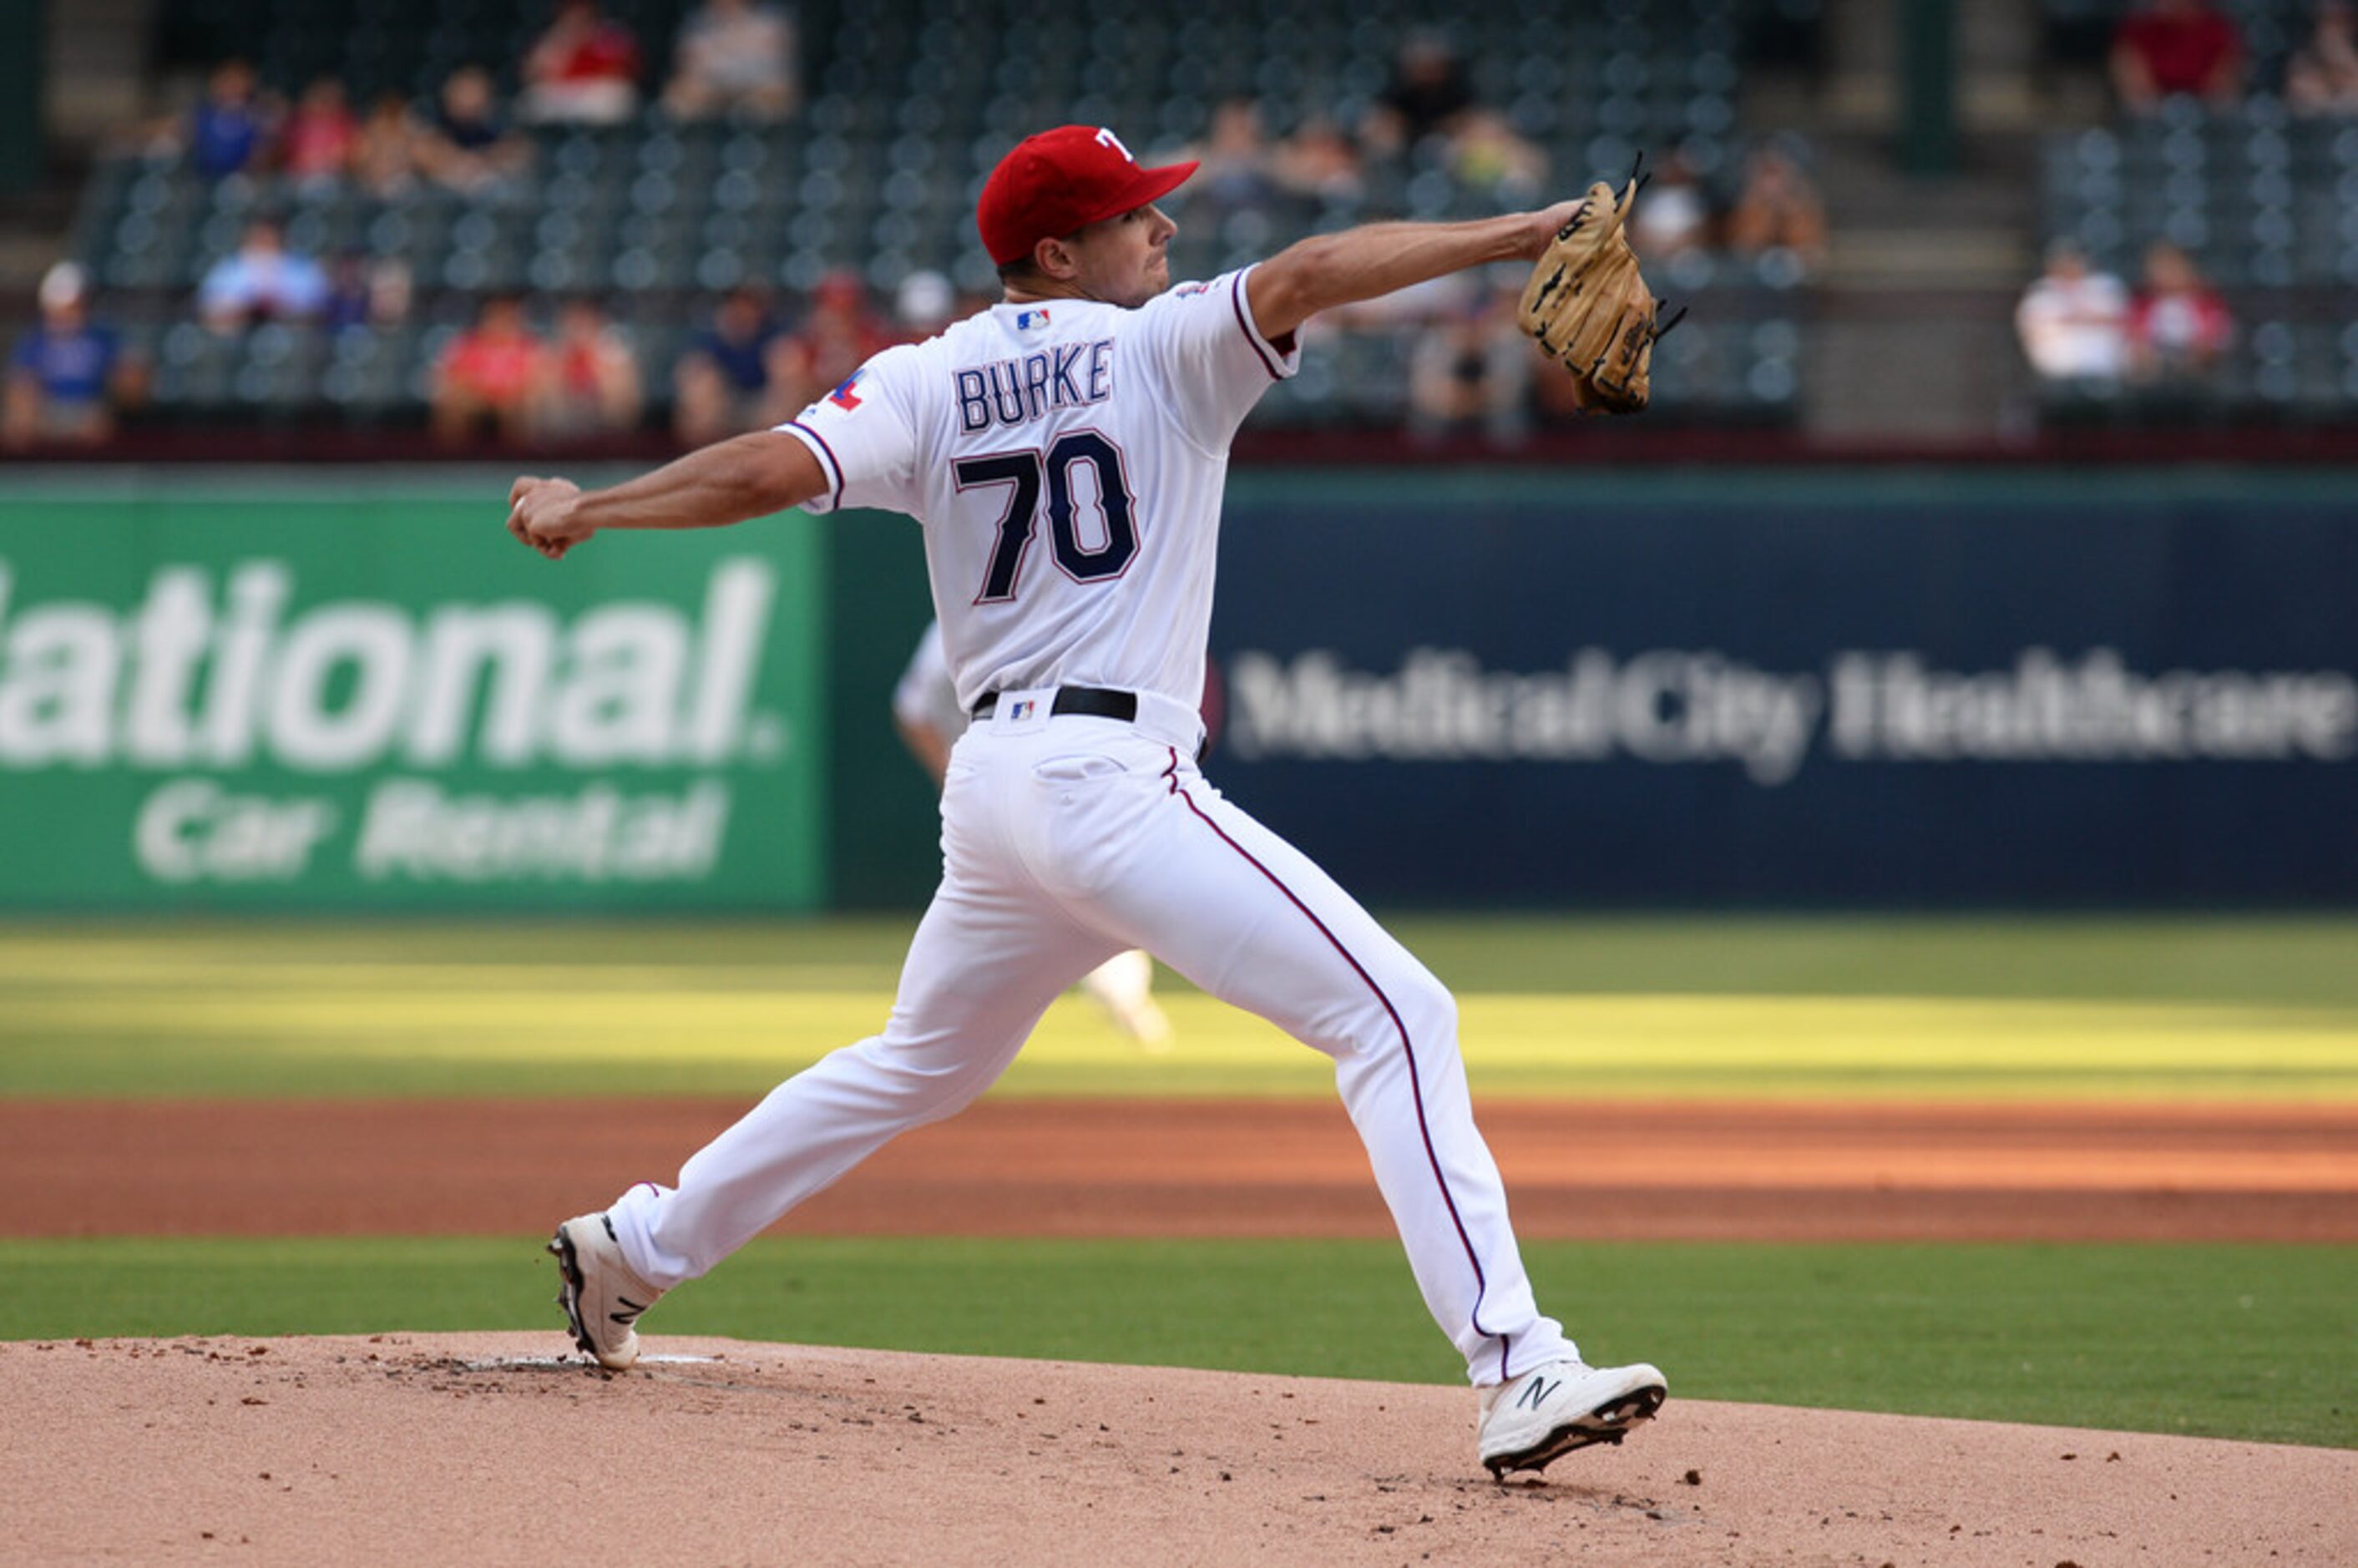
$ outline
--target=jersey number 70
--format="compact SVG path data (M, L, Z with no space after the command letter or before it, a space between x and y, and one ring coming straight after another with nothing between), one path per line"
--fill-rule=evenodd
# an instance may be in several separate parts
M1095 430L1066 434L1044 452L1034 449L959 460L952 467L958 490L1001 483L1013 486L1007 508L996 524L996 537L977 603L1006 602L1013 599L1023 558L1035 533L1044 477L1052 556L1060 570L1077 582L1099 581L1120 576L1139 548L1131 499L1118 447ZM1089 548L1078 535L1070 478L1073 466L1082 461L1093 465L1106 535L1102 544Z

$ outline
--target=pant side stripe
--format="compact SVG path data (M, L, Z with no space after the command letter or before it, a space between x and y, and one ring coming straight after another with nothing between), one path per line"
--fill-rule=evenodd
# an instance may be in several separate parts
M1174 748L1171 767L1163 776L1170 781L1170 789L1205 825L1272 884L1306 917L1374 994L1398 1032L1409 1066L1420 1132L1430 1165L1477 1283L1477 1295L1469 1318L1476 1332L1501 1341L1501 1379L1512 1377L1508 1363L1511 1349L1511 1336L1484 1329L1479 1321L1479 1308L1487 1289L1487 1280L1441 1166L1427 1121L1413 1044L1405 1024L1387 994L1327 925L1277 874L1231 837L1197 805L1176 779L1177 757Z

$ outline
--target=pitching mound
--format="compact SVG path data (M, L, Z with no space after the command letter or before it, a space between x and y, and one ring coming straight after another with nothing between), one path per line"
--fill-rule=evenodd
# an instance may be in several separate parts
M619 1378L556 1358L553 1334L0 1344L0 1559L31 1562L437 1563L1239 1563L1248 1562L2035 1564L2341 1563L2358 1559L2358 1453L1679 1400L1622 1449L1595 1448L1557 1462L1543 1483L1495 1487L1472 1462L1470 1395L1462 1390L1152 1368L960 1358L657 1336L644 1368Z

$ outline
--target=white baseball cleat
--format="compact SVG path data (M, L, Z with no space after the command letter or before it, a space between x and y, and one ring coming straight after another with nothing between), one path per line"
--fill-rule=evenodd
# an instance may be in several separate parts
M1667 1398L1663 1374L1649 1364L1595 1369L1574 1358L1548 1363L1513 1380L1481 1390L1477 1435L1479 1458L1497 1480L1516 1470L1538 1471L1562 1454L1598 1443L1619 1444L1632 1426L1651 1417Z
M628 1369L640 1355L634 1322L665 1292L641 1280L624 1260L609 1217L603 1212L571 1218L558 1226L546 1249L558 1260L562 1285L557 1301L566 1313L577 1346L611 1370Z

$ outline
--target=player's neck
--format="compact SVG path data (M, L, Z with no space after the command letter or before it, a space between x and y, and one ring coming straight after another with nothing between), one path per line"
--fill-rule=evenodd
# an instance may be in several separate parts
M1058 298L1098 299L1078 282L1039 277L1021 283L1009 282L1002 286L1002 304L1026 304Z

